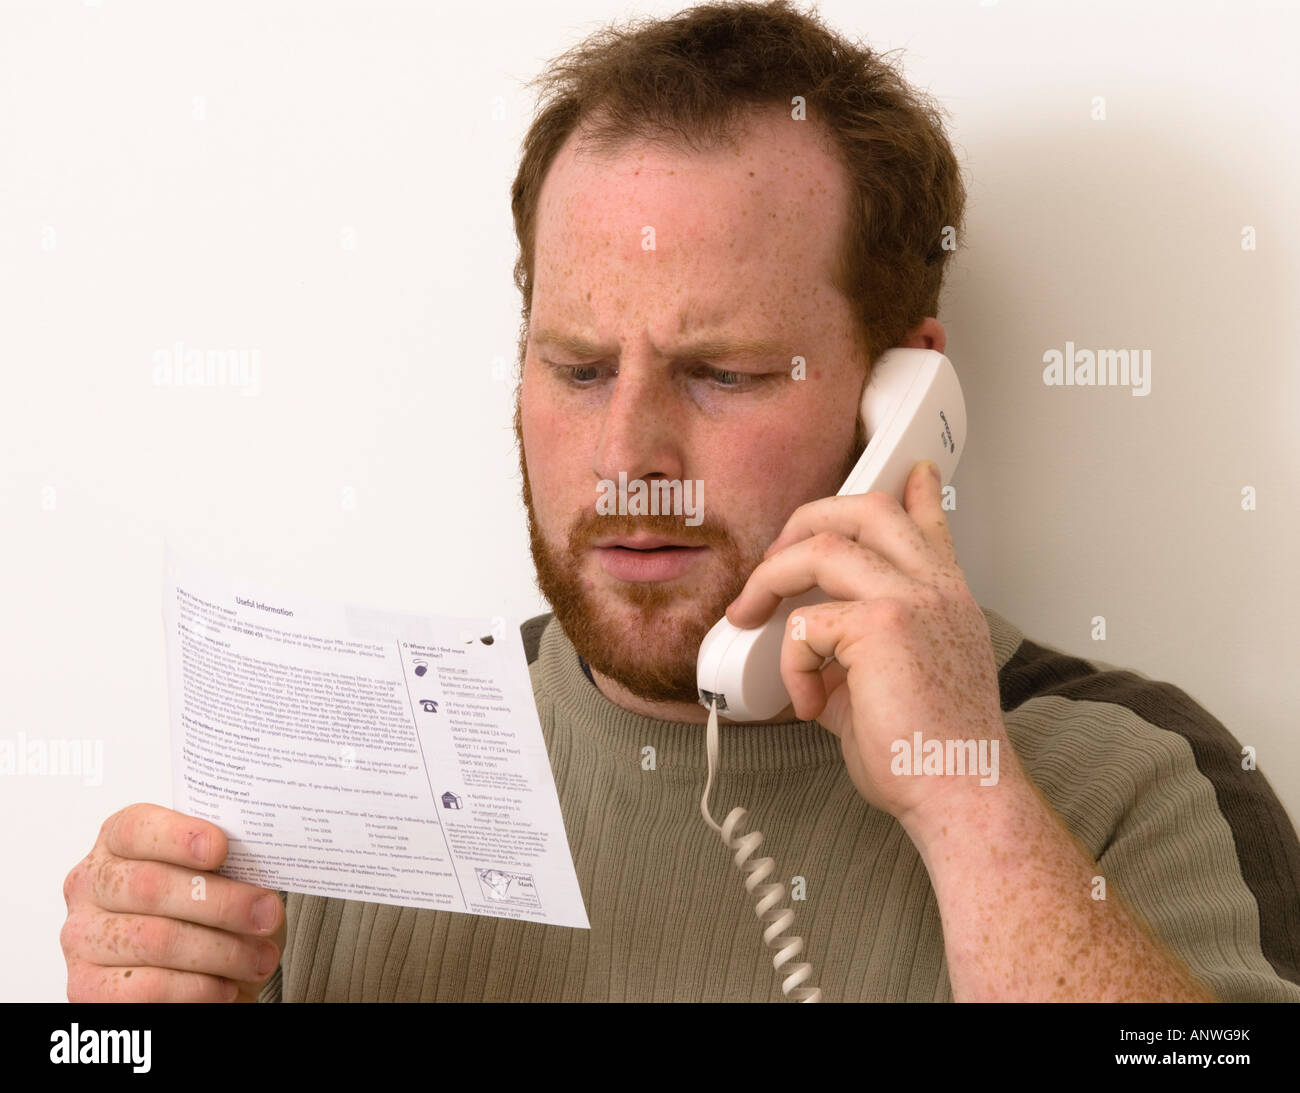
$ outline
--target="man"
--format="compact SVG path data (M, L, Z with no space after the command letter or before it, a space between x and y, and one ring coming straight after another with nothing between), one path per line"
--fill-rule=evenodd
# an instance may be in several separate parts
M965 191L935 114L879 59L782 4L709 6L584 43L552 67L512 193L525 319L516 424L532 553L553 617L530 629L533 687L591 925L589 931L292 894L284 918L274 894L214 876L202 908L187 901L191 873L220 864L225 838L209 824L149 805L117 813L67 882L69 997L478 1000L767 1000L782 997L749 895L697 808L704 777L704 709L696 703L695 652L723 611L739 626L760 624L782 599L821 586L833 602L801 610L786 637L780 666L795 705L767 724L723 724L717 800L747 805L792 893L812 980L829 1000L1300 1000L1294 927L1300 855L1294 831L1261 775L1235 767L1236 741L1178 690L1037 647L969 593L928 466L914 469L902 505L883 495L832 497L864 445L855 412L870 367L889 346L946 348L936 313L948 238L960 227ZM913 775L894 766L897 742L978 740L1001 757L995 782L974 774ZM597 498L622 473L630 481L703 484L704 516L607 514ZM259 927L250 916L259 897L269 915Z

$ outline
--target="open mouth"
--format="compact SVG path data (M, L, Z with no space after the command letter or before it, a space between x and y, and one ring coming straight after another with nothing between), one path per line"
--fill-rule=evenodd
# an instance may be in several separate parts
M706 547L675 544L663 544L655 546L637 547L620 544L612 544L607 546L594 548L594 552L606 574L618 580L634 582L671 581L683 576L710 552Z

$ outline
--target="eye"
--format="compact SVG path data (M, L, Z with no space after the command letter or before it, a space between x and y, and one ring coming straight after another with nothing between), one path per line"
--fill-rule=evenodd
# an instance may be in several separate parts
M724 390L744 391L757 386L768 379L768 375L721 369L704 364L696 366L694 374ZM571 365L544 359L544 363L564 382L576 387L588 387L598 380L604 367L600 362Z
M716 384L719 388L740 391L747 390L764 382L768 377L764 374L759 374L719 369L706 365L702 365L697 372L700 376Z
M728 387L736 387L743 386L747 380L755 378L744 373L714 369L706 366L702 371L721 385Z
M544 363L563 381L579 387L589 386L591 381L595 379L600 365L594 364L564 365L543 358Z

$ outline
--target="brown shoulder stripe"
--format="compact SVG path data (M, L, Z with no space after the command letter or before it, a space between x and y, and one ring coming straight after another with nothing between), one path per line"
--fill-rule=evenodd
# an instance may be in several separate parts
M1051 650L1025 639L999 673L1002 709L1007 713L1034 697L1051 696L1115 704L1126 708L1154 727L1180 734L1188 742L1199 772L1211 782L1219 808L1231 830L1243 878L1259 906L1262 953L1279 976L1300 985L1300 841L1283 807L1261 772L1240 769L1241 745L1226 728L1180 689L1168 683L1144 679L1133 672L1095 668L1082 659Z

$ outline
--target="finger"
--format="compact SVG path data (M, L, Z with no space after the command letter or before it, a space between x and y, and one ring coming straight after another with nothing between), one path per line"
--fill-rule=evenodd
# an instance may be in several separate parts
M923 536L926 542L937 555L946 562L956 566L957 560L954 541L942 505L943 495L940 477L937 465L929 461L917 464L909 477L904 496L906 512Z
M238 993L236 1001L243 1003L249 1002L256 1003L261 992L270 976L260 976L253 980L243 980L237 981ZM287 923L282 921L280 926L270 940L276 947L278 953L282 956L285 948L287 936Z
M103 967L79 961L69 965L67 994L69 1002L233 1002L237 996L239 988L233 981L206 975L152 967Z
M796 609L789 618L780 653L780 674L791 700L796 716L801 720L812 720L824 709L831 689L823 671L827 656L834 656L834 649L824 654L819 654L808 639L809 623L815 621L820 636L824 637L830 628L824 620L830 617L838 618L853 608L851 603L835 602Z
M236 984L237 988L237 994L235 1001L239 1003L257 1003L259 995L265 984L261 983L256 983L240 982Z
M217 825L154 804L140 803L126 807L107 820L101 830L101 841L107 852L121 858L160 861L207 870L216 869L225 859L229 847L226 837Z
M820 696L814 695L810 687L808 696L801 694L799 704L795 711L796 718L803 720L817 720L825 711L834 697L835 691L847 681L848 673L836 660L830 659L820 671L821 683ZM841 736L832 723L822 722L823 726L834 735ZM804 701L811 696L813 701L805 707ZM795 632L792 626L791 633Z
M848 670L832 658L821 671L823 688L828 700L840 686L844 684L848 677Z
M781 533L766 550L764 560L795 543L823 532L834 532L869 547L901 571L919 577L932 571L935 562L929 542L897 500L882 490L868 493L821 499L801 506L790 517Z
M833 602L798 608L790 616L781 648L780 675L790 697L797 717L801 720L814 720L824 711L832 693L848 680L853 654L854 635L863 633L863 623L854 620L865 611L871 611L871 604L858 602Z
M871 548L835 532L820 532L812 537L793 544L773 555L756 567L741 593L726 610L726 617L735 625L742 628L757 626L770 617L782 600L818 587L833 600L854 601L874 596L903 594L916 583L897 570Z
M90 867L90 902L106 911L160 916L187 921L235 933L266 936L274 933L283 921L284 907L278 895L270 890L209 873L203 873L158 861L135 861L105 855Z
M235 980L263 980L272 973L279 961L280 951L270 940L249 938L175 919L145 915L82 912L70 917L64 928L64 946L73 950L78 958L95 965L110 967L147 966L194 972Z

